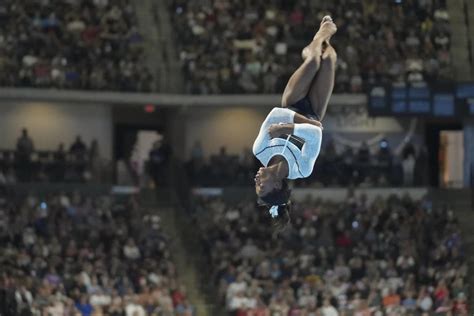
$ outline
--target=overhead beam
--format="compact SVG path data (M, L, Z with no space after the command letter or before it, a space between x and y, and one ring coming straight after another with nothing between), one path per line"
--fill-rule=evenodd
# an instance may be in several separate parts
M114 105L119 105L142 106L145 104L151 104L170 107L179 106L214 106L218 107L239 106L276 106L280 104L281 96L276 94L268 95L257 94L253 95L243 95L239 94L233 95L193 95L173 94L151 93L128 93L104 91L91 91L69 90L22 88L0 88L0 100L57 102L90 103L96 104L100 103ZM334 94L331 99L330 104L353 105L366 104L366 95L362 94Z

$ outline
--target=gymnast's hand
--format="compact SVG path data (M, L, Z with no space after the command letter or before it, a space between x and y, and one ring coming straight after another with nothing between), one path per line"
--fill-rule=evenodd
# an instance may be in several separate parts
M269 129L268 133L269 131L270 138L276 138L282 135L286 135L294 133L293 132L294 124L285 124L279 123L281 124L274 124L270 125Z
M294 123L299 124L306 123L314 125L320 127L322 130L323 128L322 123L319 121L312 119L310 119L300 114L296 113L295 112L294 119Z
M308 123L316 126L321 128L322 130L323 128L322 123L319 121L311 119L310 118Z
M279 137L282 134L280 130L281 124L271 124L268 130L269 135L271 139Z

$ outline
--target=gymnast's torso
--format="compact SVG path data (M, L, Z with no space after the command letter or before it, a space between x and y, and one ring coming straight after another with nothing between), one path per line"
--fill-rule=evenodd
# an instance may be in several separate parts
M294 124L294 131L292 135L282 135L281 137L271 138L269 134L269 127L273 124L288 123L293 124L295 112L287 108L276 107L270 112L261 126L260 131L253 145L253 153L265 167L274 156L280 155L287 161L289 170L288 179L306 178L310 176L313 170L315 162L320 152L322 136L322 128L307 123L301 124Z

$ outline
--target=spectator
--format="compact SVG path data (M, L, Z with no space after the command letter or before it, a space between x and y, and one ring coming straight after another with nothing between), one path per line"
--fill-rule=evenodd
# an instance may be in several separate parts
M131 237L127 242L123 249L124 256L128 259L135 260L140 258L140 251Z
M152 148L149 153L149 172L155 183L156 184L162 184L167 183L168 179L167 178L168 173L167 172L169 166L170 160L172 154L171 149L168 144L161 140L154 142Z
M388 289L388 293L383 298L383 305L387 308L400 305L400 296L392 289Z
M456 298L453 308L453 313L456 315L460 315L464 316L468 315L468 308L465 295L464 293L459 293Z
M328 299L325 299L323 303L323 307L321 308L321 312L322 316L337 316L339 315L337 311L334 306L333 307Z
M79 298L81 299L75 304L76 308L81 314L83 316L91 316L94 310L94 309L91 304L87 302L87 299L85 295L83 295Z
M259 254L260 251L256 245L254 245L253 241L250 239L248 239L245 246L243 246L240 252L240 256L244 259L249 259L256 258Z
M29 182L31 178L33 167L31 160L31 156L34 151L34 145L32 140L29 136L26 127L22 131L22 136L18 139L17 143L16 154L16 162L18 166L17 172L17 176L20 181Z
M370 153L368 145L366 142L363 142L359 149L357 158L359 163L362 164L368 164L370 161Z
M22 136L18 139L17 144L17 154L20 160L30 160L30 157L34 150L34 144L32 140L28 134L28 132L26 128L25 127L22 131Z
M144 308L139 304L137 304L138 300L138 298L139 297L135 296L126 304L125 311L125 315L128 316L145 316L146 314L146 312Z
M80 135L76 136L75 142L71 145L69 150L71 154L75 155L78 160L84 160L87 153L87 148L84 142L82 140Z

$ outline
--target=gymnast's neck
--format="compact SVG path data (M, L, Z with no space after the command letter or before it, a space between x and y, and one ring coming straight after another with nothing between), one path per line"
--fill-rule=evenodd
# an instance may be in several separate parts
M269 162L267 168L270 168L278 179L284 179L288 177L289 173L289 169L287 160L282 156L281 155L277 155L273 157L272 157Z

